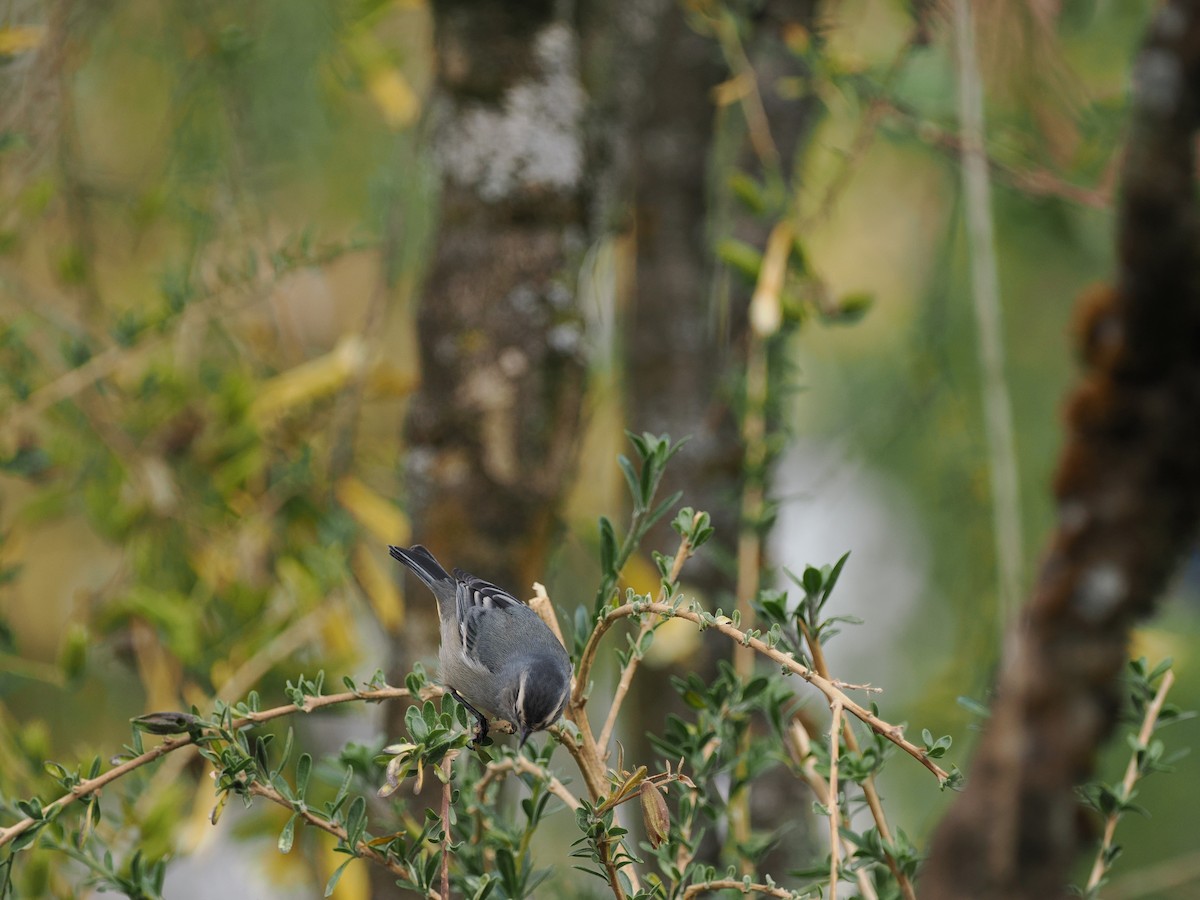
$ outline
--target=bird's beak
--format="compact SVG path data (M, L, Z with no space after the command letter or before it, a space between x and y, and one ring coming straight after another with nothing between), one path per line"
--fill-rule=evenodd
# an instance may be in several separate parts
M519 748L523 748L525 744L533 732L526 727L522 727L520 733Z

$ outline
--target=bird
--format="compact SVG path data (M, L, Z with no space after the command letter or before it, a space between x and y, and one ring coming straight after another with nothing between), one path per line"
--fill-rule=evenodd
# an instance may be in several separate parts
M472 743L476 748L488 738L488 717L510 721L518 731L522 748L532 733L551 727L563 714L571 691L572 663L561 642L535 611L501 588L456 568L451 576L426 547L418 544L408 548L389 545L390 555L407 567L431 590L437 600L440 623L439 675L451 695L477 718Z

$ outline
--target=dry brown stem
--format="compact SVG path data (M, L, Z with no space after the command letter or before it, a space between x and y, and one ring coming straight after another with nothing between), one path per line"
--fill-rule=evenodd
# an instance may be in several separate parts
M873 773L863 780L861 787L881 838L885 845L890 845L893 839L876 785ZM801 629L816 671L825 678L831 678L822 645L814 639L805 625L801 620ZM911 880L901 868L893 856L885 851L885 858L889 868L896 879L905 900L916 900L915 890ZM853 753L858 753L860 748L852 726L848 721L843 721L843 736L848 750ZM844 687L841 682L831 679L832 683L840 687Z
M835 685L833 681L798 662L794 657L735 627L727 620L707 621L699 612L656 602L635 602L612 609L597 625L596 633L607 631L616 622L628 617L647 613L685 619L703 628L714 628L731 639L750 647L785 670L802 678L821 692L831 705L836 702L845 710L919 762L944 784L951 775L930 759L924 750L905 738L901 727L887 722L853 700Z
M46 817L54 812L76 800L82 799L135 770L176 750L194 745L193 737L186 735L167 739L161 744L93 778L83 780L71 790L42 808ZM369 702L412 697L407 689L387 687L375 690L348 692L318 697L307 697L303 705L289 704L262 711L234 720L231 728L236 729L297 713L310 713L330 706L359 701ZM0 831L0 846L7 844L34 825L36 820L27 817ZM441 695L441 689L432 686L421 693L422 699Z
M260 782L252 782L246 788L249 793L266 799L294 813L307 823L334 836L344 843L348 841L348 834L343 828L305 809L298 809L270 785ZM363 841L359 841L355 848L356 854L377 864L399 876L406 876L406 870L400 864L388 859Z
M830 893L836 897L839 878L839 855L840 843L838 838L839 812L838 795L839 791L838 776L838 768L841 742L842 708L840 701L834 700L831 704L830 746L829 809L830 872L829 877Z
M635 649L624 666L598 741L598 746L608 760L609 744L623 702L640 662L640 652ZM671 584L677 583L684 563L691 555L691 548L686 536L681 541L673 563L669 578ZM642 625L635 640L635 648L640 648L641 642L653 629L653 623L648 619ZM668 600L666 588L664 587L659 592L659 603ZM699 518L698 512L693 518L693 526Z
M797 895L793 892L776 886L758 883L751 883L748 887L742 880L722 879L690 885L683 894L681 900L691 900L707 892L726 890L736 890L744 893L749 892L771 897L788 899Z

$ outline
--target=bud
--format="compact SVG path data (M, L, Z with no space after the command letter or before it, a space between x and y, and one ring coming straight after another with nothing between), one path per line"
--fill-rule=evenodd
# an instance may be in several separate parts
M646 836L652 847L656 848L668 839L670 828L670 814L662 791L655 783L647 779L641 783L640 794Z
M417 745L409 743L402 743L384 747L382 753L392 757L387 763L385 771L386 783L377 789L378 796L382 798L388 797L398 789L401 779L410 773L400 771L406 768L412 751L417 749Z

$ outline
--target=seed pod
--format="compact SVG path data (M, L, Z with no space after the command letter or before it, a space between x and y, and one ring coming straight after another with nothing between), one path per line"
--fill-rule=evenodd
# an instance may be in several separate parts
M662 791L656 784L647 779L641 783L640 794L646 836L652 847L656 848L668 839L670 828L670 814Z

